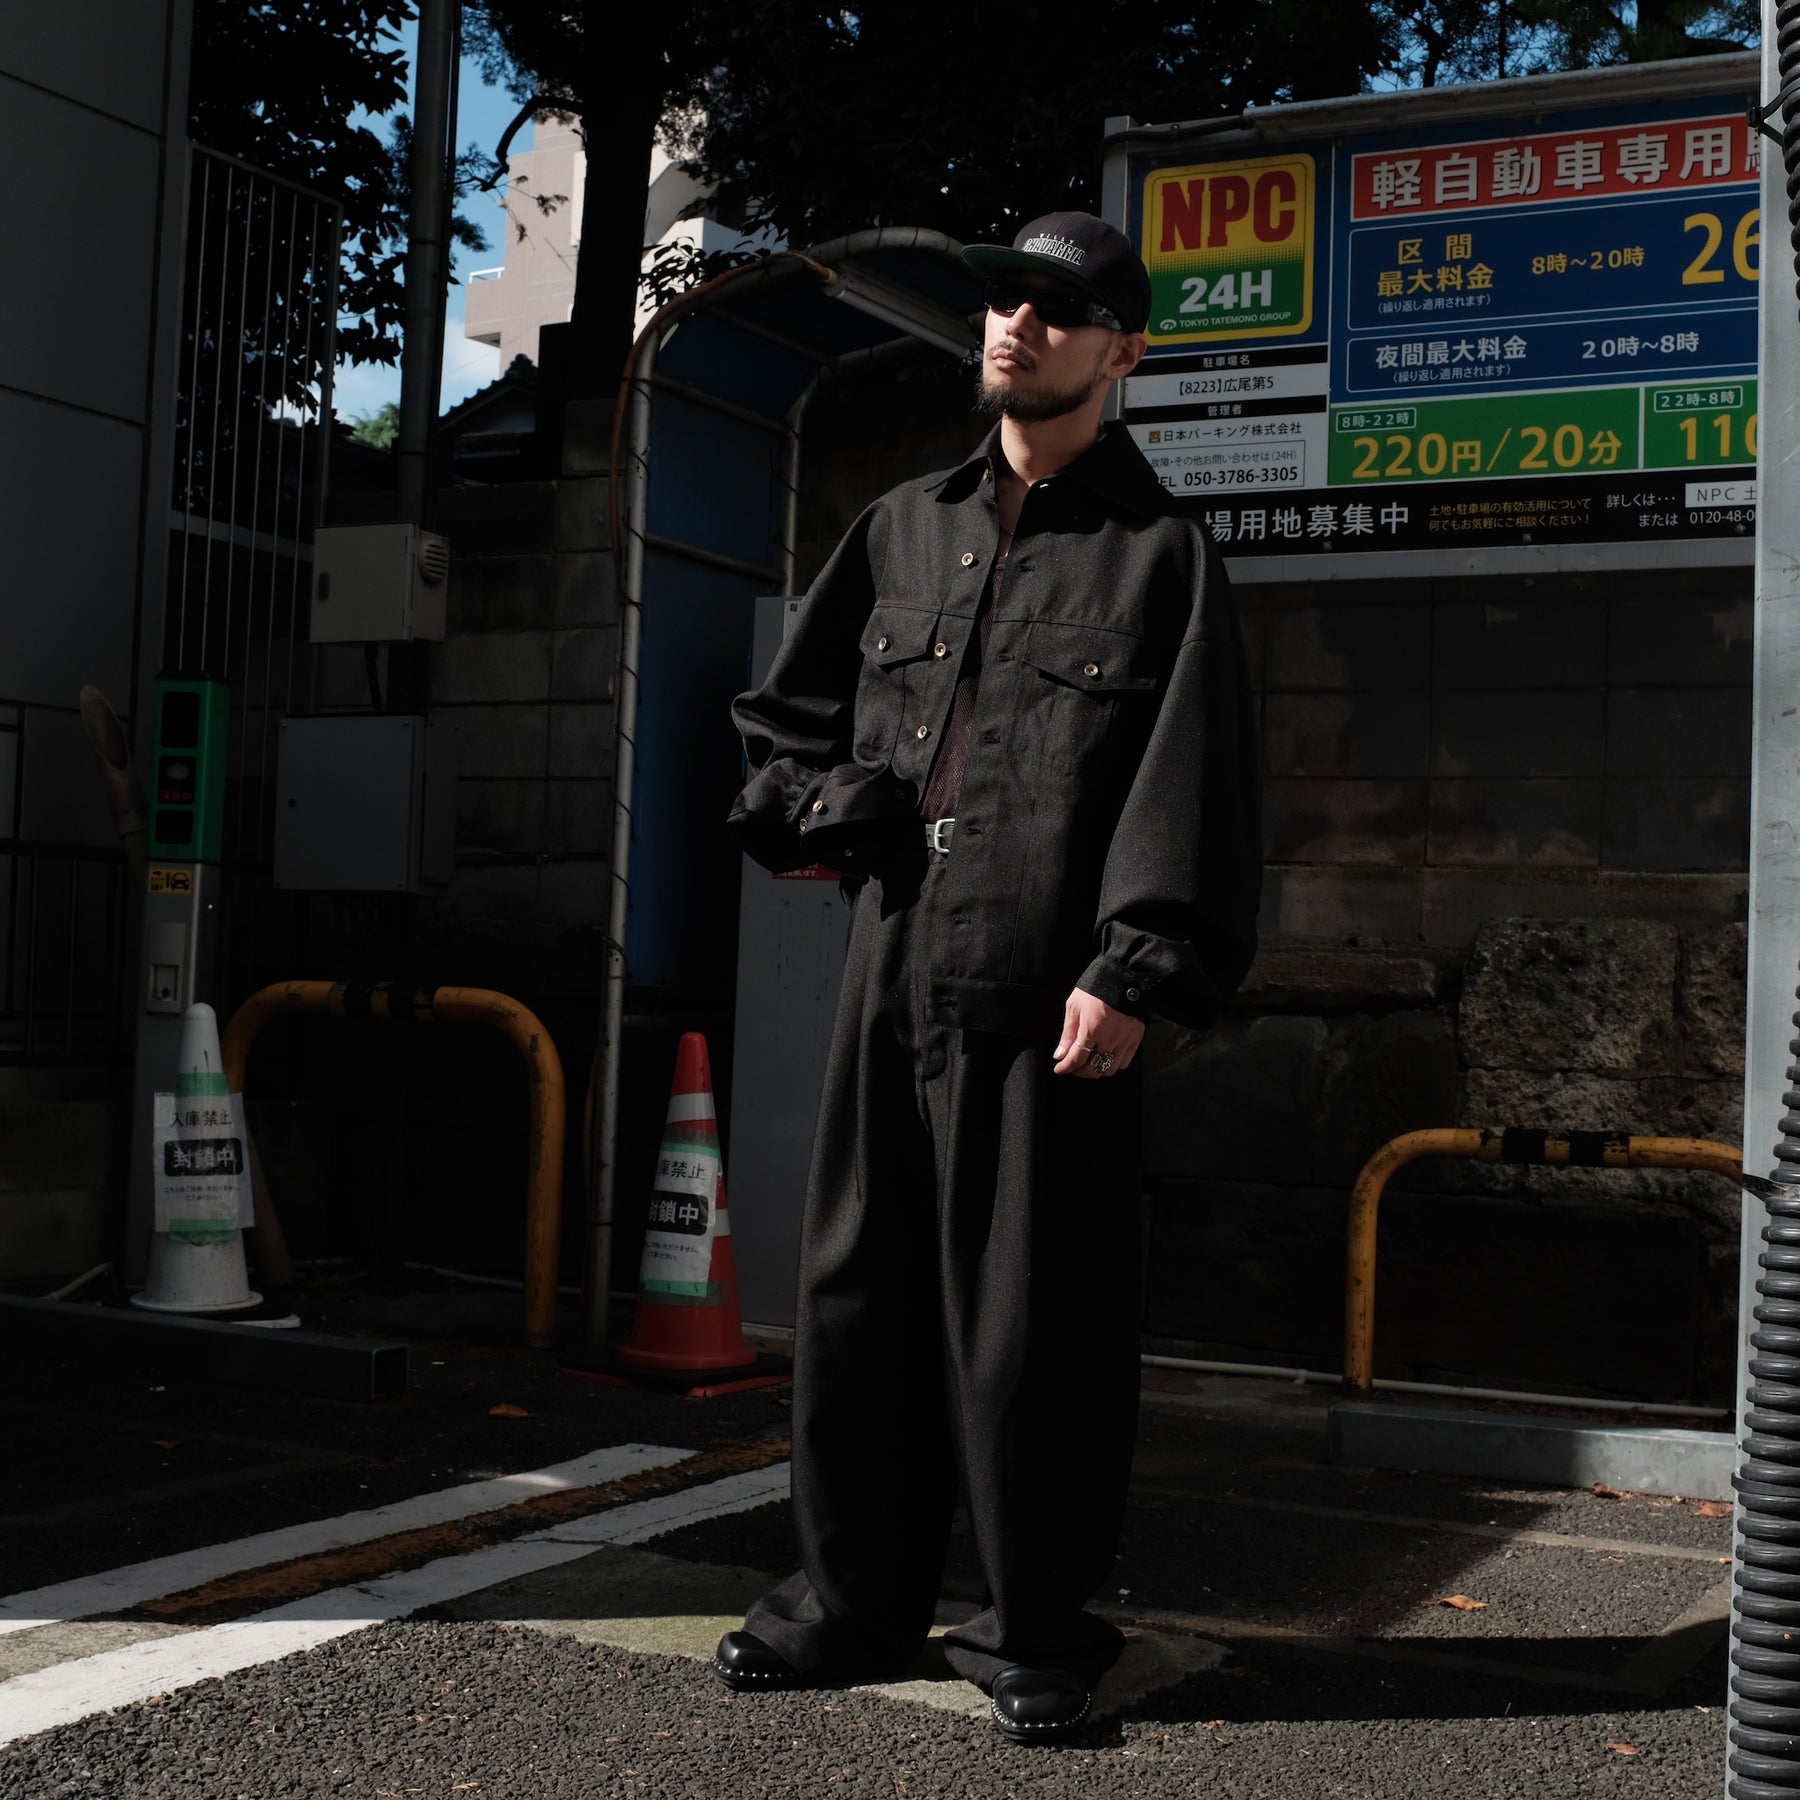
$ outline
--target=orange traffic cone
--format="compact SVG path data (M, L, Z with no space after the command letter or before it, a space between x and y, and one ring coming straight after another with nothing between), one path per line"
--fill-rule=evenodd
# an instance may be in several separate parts
M680 1039L640 1267L639 1299L629 1340L620 1346L612 1369L566 1368L566 1374L611 1385L649 1385L704 1396L787 1381L787 1365L779 1359L760 1356L743 1336L723 1167L706 1039L691 1031Z

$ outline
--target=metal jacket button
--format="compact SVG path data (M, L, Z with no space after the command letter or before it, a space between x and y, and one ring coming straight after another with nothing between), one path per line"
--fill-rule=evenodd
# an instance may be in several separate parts
M823 800L817 800L811 804L813 813L822 813L827 809L826 804Z
M1090 678L1097 678L1101 673L1100 667L1095 662L1089 662L1083 666L1083 674Z
M798 834L804 834L808 828L807 822L801 821L797 827Z
M884 635L878 638L877 647L878 651L884 651L889 647L891 639Z
M974 554L970 552L964 552L961 558L961 564L966 568L972 566L976 560Z
M918 739L923 740L929 736L930 730L928 725L921 724L917 729L916 735Z
M934 647L933 653L936 658L944 658L948 653L948 646L942 642L938 642Z
M1127 989L1127 1000L1135 1002L1140 999L1140 990L1134 986Z

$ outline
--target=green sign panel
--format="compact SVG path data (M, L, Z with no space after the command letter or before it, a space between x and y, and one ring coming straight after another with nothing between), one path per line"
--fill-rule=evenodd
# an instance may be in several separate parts
M152 748L149 841L150 856L177 861L216 863L220 858L229 718L229 691L224 683L196 678L159 677L155 686L155 729Z

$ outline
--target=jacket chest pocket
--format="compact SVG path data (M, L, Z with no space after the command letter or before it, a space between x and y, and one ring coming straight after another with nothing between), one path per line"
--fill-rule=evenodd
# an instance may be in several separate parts
M873 609L861 639L862 662L854 708L854 740L858 753L883 761L891 759L904 724L912 669L934 659L936 613L882 603Z
M1142 638L1071 624L1034 622L1020 657L1028 666L1021 705L1026 732L1041 745L1043 765L1069 773L1091 772L1105 760L1111 743L1122 738L1133 722L1150 714L1161 677L1153 646Z

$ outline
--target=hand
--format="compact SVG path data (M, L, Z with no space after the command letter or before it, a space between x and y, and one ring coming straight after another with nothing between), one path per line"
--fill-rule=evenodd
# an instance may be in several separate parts
M1055 1074L1088 1079L1103 1079L1091 1059L1094 1051L1103 1051L1112 1059L1105 1075L1116 1075L1131 1065L1146 1030L1142 1021L1111 1009L1093 995L1077 987L1066 1001L1062 1033L1053 1055Z

